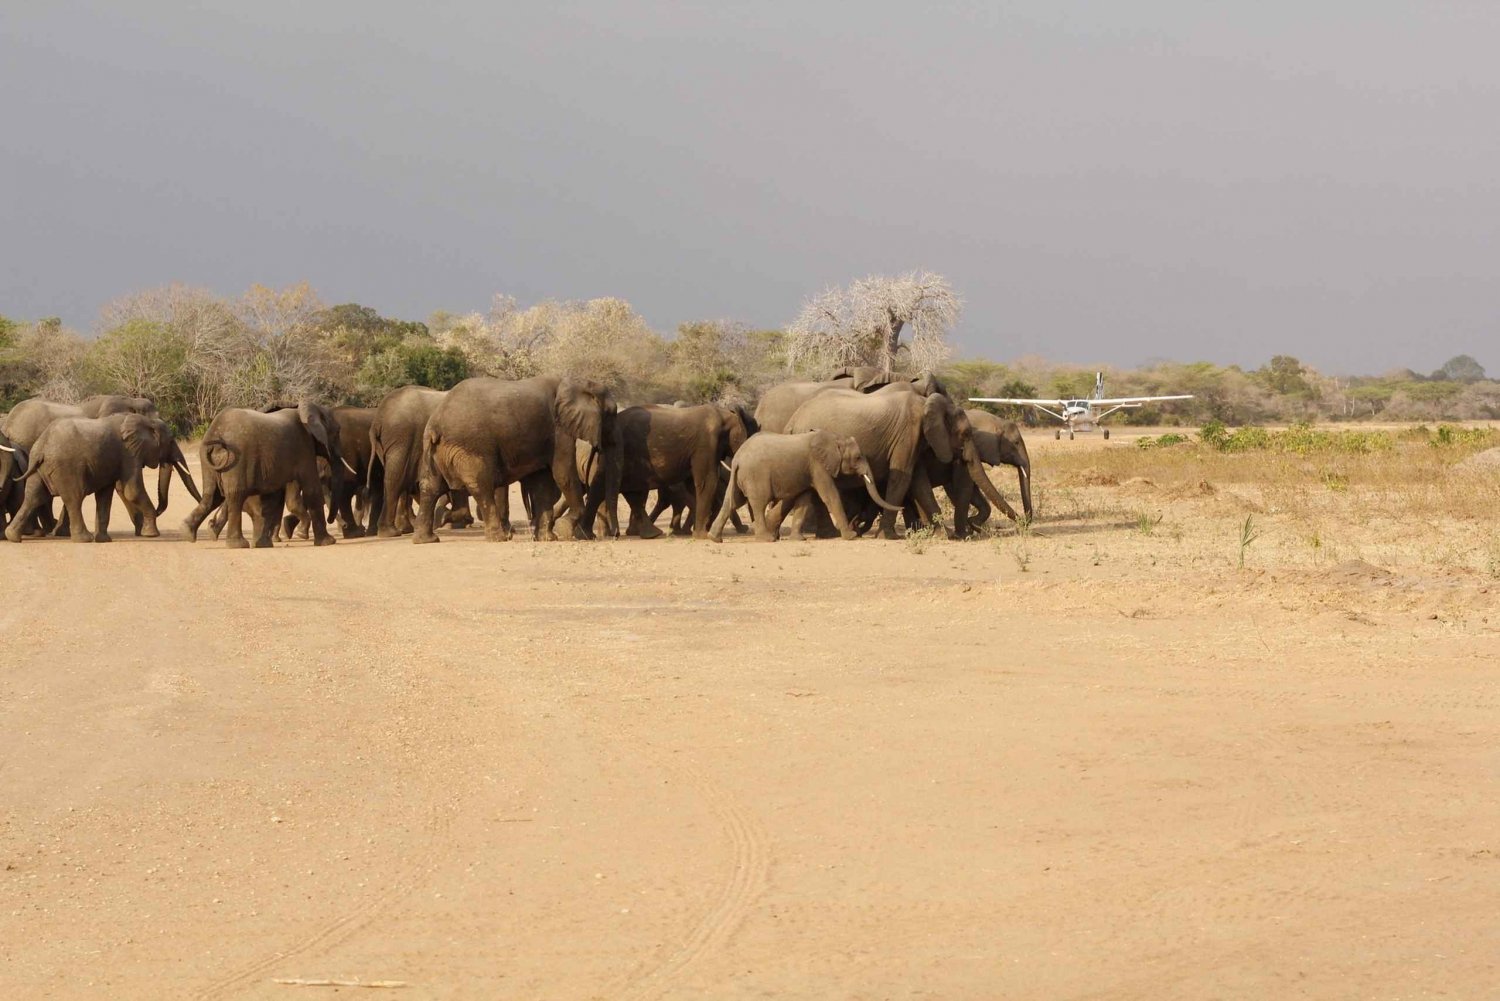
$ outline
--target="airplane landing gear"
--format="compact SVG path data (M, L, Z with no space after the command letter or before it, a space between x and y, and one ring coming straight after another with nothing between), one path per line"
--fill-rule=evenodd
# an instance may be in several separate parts
M1108 440L1110 436L1110 431L1107 427L1103 431L1103 439Z
M1057 440L1061 440L1061 431L1060 429L1055 432L1055 437Z

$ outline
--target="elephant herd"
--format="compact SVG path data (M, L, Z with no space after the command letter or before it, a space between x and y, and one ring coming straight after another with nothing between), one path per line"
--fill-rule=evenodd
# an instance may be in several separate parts
M765 391L756 408L679 404L617 407L609 388L592 380L543 376L520 380L472 377L445 392L412 385L391 392L373 409L312 404L222 411L208 426L199 448L201 492L169 427L148 399L102 395L72 407L34 398L0 416L0 523L9 542L54 531L80 541L108 542L112 498L122 499L137 535L156 536L174 470L198 504L183 524L191 541L205 523L232 548L268 547L284 532L332 545L329 525L336 521L345 537L411 535L415 543L437 543L440 528L473 525L472 500L488 541L511 539L510 486L517 483L534 539L557 539L560 522L568 536L661 536L655 520L671 507L673 530L719 541L729 521L744 532L743 508L758 539L774 540L788 515L795 535L854 537L871 530L895 539L897 514L910 526L940 523L935 488L943 488L953 507L952 533L960 538L987 519L992 507L1018 518L984 471L990 464L1015 466L1025 518L1032 514L1030 457L1015 423L959 406L932 375L890 378L872 369L844 369L822 382L787 382ZM155 503L143 485L146 468L159 470ZM95 497L94 532L85 528L83 501ZM622 494L630 512L622 534L617 515ZM63 500L61 522L53 517L52 498ZM252 518L251 538L244 536L244 514Z

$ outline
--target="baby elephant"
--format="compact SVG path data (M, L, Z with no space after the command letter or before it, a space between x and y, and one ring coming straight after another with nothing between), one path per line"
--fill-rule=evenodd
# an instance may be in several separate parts
M856 538L844 510L836 479L842 477L861 476L872 500L886 510L900 510L889 505L877 492L871 468L853 437L837 435L828 431L815 430L796 434L758 433L750 437L735 455L730 470L727 492L709 536L715 541L721 541L726 521L743 499L748 499L757 537L763 541L776 541L784 514L810 504L815 490L844 539Z
M64 502L74 542L110 542L109 521L113 495L117 488L138 525L137 534L158 537L156 518L166 509L171 472L177 470L191 494L198 499L198 491L168 424L157 418L135 414L118 414L100 419L66 418L52 422L32 446L28 471L22 478L26 490L19 511L4 533L9 541L21 542L21 530L28 518L58 495ZM143 467L159 468L158 503L153 507L142 480ZM91 493L96 499L95 533L88 533L82 517L83 498Z

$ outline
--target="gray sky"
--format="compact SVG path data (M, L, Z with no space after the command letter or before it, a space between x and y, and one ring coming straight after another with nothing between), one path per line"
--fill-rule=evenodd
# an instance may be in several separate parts
M957 339L962 354L1132 364L1154 357L1256 364L1285 351L1334 373L1434 367L1463 351L1500 371L1500 252L1500 3L1429 0L1223 4L1192 1L974 3L538 4L130 0L126 3L19 0L0 11L0 313L25 318L54 314L87 330L104 301L176 280L234 294L253 283L311 282L328 302L358 301L400 318L485 308L495 291L521 299L623 296L662 331L693 318L731 318L769 327L790 321L806 294L866 274L925 267L948 275L967 300Z

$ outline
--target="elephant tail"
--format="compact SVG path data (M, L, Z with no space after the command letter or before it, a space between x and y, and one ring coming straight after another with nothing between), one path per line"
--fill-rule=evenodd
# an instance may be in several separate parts
M43 456L33 456L25 473L15 479L18 482L23 482L30 479L38 474L41 469L43 462Z
M722 541L725 523L741 502L741 494L738 482L738 460L730 464L725 485L725 496L710 530L709 537L716 542ZM752 510L752 521L755 514Z
M217 473L223 473L233 468L238 462L240 458L240 450L231 445L222 439L217 437L205 440L202 444L203 454L206 463Z

